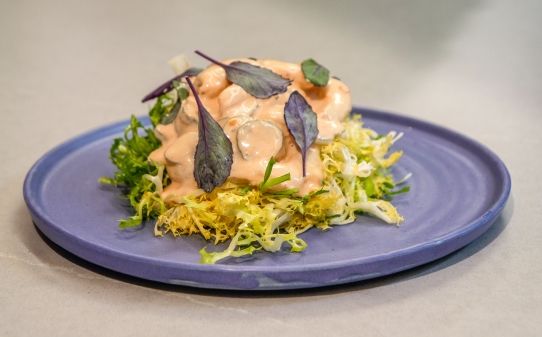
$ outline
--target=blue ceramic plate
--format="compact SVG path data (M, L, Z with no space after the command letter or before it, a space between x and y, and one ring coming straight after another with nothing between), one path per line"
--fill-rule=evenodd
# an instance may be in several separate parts
M302 253L281 252L273 254L262 252L241 260L231 259L215 265L200 265L198 251L208 243L197 237L170 238L154 238L150 224L138 231L119 231L116 221L130 215L130 211L122 201L117 190L100 186L98 177L113 175L114 169L108 158L108 152L113 138L120 135L127 121L102 128L68 141L49 152L36 163L28 173L24 186L25 200L35 223L44 234L54 242L77 256L101 266L123 273L160 282L206 288L270 290L315 287L344 283L383 276L417 266L442 257L464 246L478 237L492 225L503 208L510 192L511 182L506 168L500 159L483 145L452 131L419 120L388 113L356 108L353 113L361 113L367 126L384 133L390 130L402 131L406 135L395 145L406 152L393 173L400 177L411 171L411 192L394 198L394 203L407 220L399 227L385 224L377 220L361 216L355 223L336 227L326 232L313 229L301 235L309 247Z

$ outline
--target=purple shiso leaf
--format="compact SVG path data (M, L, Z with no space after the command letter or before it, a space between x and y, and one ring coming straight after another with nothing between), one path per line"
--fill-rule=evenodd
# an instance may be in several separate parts
M236 61L229 64L225 64L210 57L196 50L195 53L215 64L223 68L229 81L240 86L248 93L257 98L267 98L277 94L286 92L287 88L291 84L291 80L286 79L271 70L240 61Z
M218 123L213 118L203 105L194 86L188 77L185 78L195 98L198 108L198 142L196 148L194 160L194 176L198 186L207 192L211 192L214 188L223 184L225 180L229 177L233 160L233 153L232 144Z
M301 151L302 156L303 174L304 178L306 175L306 154L309 148L314 142L319 132L317 125L317 116L305 99L298 91L293 91L284 107L284 118L288 129Z
M142 99L142 103L146 102L152 99L160 96L172 90L175 82L179 82L183 77L195 76L203 70L200 68L189 68L181 74L176 76L164 83L147 95Z

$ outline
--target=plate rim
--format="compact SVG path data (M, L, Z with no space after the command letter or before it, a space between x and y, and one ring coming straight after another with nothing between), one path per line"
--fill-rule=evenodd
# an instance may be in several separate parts
M398 123L443 137L449 140L450 136L475 147L475 152L481 152L487 157L482 160L488 166L487 158L497 165L491 168L496 170L497 175L503 178L497 192L499 196L489 207L485 209L485 213L459 228L428 241L383 254L366 257L358 257L345 260L286 266L251 266L240 264L224 264L204 265L197 262L175 262L162 260L138 254L123 252L85 240L56 225L41 208L39 204L39 193L33 190L34 180L39 179L38 175L40 167L47 164L47 160L59 153L67 151L64 155L71 153L76 145L81 143L88 144L117 133L123 130L130 119L126 119L96 128L69 139L54 147L43 155L32 165L25 178L23 185L23 194L25 202L37 227L44 233L48 232L45 228L49 226L88 249L107 253L115 258L135 260L139 263L156 265L188 271L231 273L256 273L279 274L293 272L306 272L330 270L336 270L355 265L365 265L390 259L397 259L429 249L434 249L456 240L463 239L482 228L482 232L451 250L450 252L422 262L378 275L383 276L424 264L446 255L463 247L473 241L487 230L490 226L484 229L482 227L496 219L503 209L510 195L512 182L510 174L505 164L491 149L476 140L451 129L437 124L412 117L364 107L354 106L351 114L357 114L384 121ZM285 286L281 289L300 288L307 288L312 286L308 285L297 287ZM149 122L148 117L138 117L146 126ZM75 252L67 250L71 253L93 263L97 262L86 259ZM51 240L62 247L55 238L45 235ZM210 287L209 285L190 284L191 286ZM213 284L212 286L225 289L233 289ZM313 285L318 286L330 285L334 283ZM338 283L346 283L351 281L346 280ZM148 278L137 275L132 275L141 278ZM372 277L362 277L358 280L364 279ZM269 288L257 288L265 290Z

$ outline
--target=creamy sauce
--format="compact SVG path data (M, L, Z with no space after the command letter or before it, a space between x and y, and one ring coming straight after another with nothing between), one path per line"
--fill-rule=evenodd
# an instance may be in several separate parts
M233 151L233 161L230 177L256 185L262 181L266 167L271 156L275 156L278 161L273 168L272 177L290 173L292 179L280 185L284 188L298 188L301 195L320 189L324 174L318 144L313 144L307 153L306 166L306 177L302 177L302 159L300 151L285 125L284 116L284 107L291 93L297 90L304 96L317 115L319 133L317 143L325 143L342 131L342 122L351 110L351 100L349 88L339 80L331 78L326 87L317 87L305 80L300 65L272 60L260 60L242 59L241 61L267 68L293 81L286 92L266 99L257 99L246 92L240 87L228 81L224 70L220 66L212 65L196 76L194 82L204 106L219 123L232 143ZM157 125L155 132L162 143L161 147L151 153L149 159L161 165L165 165L172 182L162 193L162 199L202 192L198 188L193 175L195 150L198 139L198 109L194 98L191 94L184 102L175 121L167 125ZM224 63L232 62L236 60L228 60Z

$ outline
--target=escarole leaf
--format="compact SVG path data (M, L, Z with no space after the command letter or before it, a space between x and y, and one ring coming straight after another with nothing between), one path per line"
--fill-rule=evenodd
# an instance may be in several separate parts
M152 129L145 126L132 114L129 125L125 128L123 136L115 139L110 149L110 158L117 169L113 177L102 177L99 181L103 184L109 184L121 188L134 211L134 215L119 222L120 229L140 226L144 220L158 217L165 209L165 205L158 195L157 185L162 186L168 184L169 178L163 167L158 167L147 159L149 154L160 146L160 142L155 135ZM160 182L155 184L152 180Z
M302 156L303 176L306 176L306 153L317 137L318 133L317 120L317 116L305 99L298 91L294 91L290 96L284 108L284 118L288 129L301 151Z
M168 114L165 115L161 118L160 123L165 125L173 122L177 116L182 104L182 99L178 99L173 106Z
M176 100L174 104L169 112L161 118L160 123L163 124L169 124L173 122L176 118L184 100L188 97L188 91L187 89L183 87L178 87L177 90Z
M218 61L196 50L195 53L215 64L223 68L229 81L240 86L251 95L257 98L267 98L277 94L286 92L288 86L290 85L291 81L268 69L253 65L245 62L237 61L227 64Z
M162 95L158 97L154 105L149 112L149 116L152 123L153 127L155 127L159 124L169 124L173 122L177 116L181 108L183 102L188 96L188 90L183 86L181 86L180 82L175 82L174 88L176 92L175 96L168 93Z
M142 103L146 102L154 98L156 98L174 89L175 82L180 82L181 79L188 76L195 76L203 70L200 68L190 68L180 74L174 77L164 83L154 90L148 94L142 99Z
M329 70L315 61L314 59L310 58L311 59L304 60L301 64L302 71L306 80L316 86L326 86L329 80Z
M198 108L199 117L198 126L198 142L196 148L194 162L194 176L198 186L207 192L210 192L216 187L224 183L230 174L231 168L233 161L233 151L231 142L226 135L221 127L212 117L203 105L190 79L186 76L186 80L195 98Z

